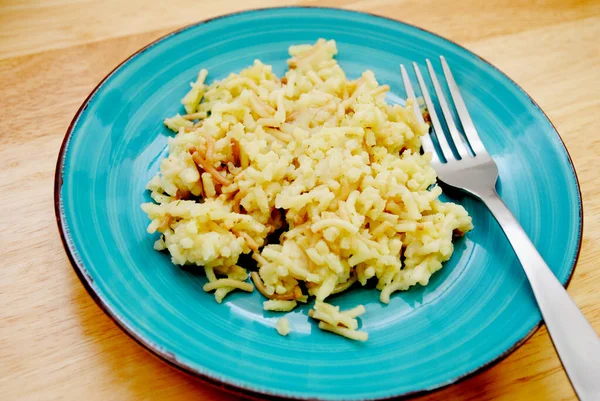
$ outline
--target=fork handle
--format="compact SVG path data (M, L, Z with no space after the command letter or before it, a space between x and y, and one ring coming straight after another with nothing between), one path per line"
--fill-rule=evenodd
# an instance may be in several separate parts
M494 189L486 196L481 197L501 227L515 252L527 276L553 343L576 393L582 401L600 400L600 339L598 335L545 262L517 220Z

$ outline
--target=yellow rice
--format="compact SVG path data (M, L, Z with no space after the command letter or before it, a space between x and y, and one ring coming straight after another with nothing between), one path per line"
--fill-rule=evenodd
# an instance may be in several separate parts
M164 124L178 134L169 139L169 156L161 161L160 172L147 184L154 202L141 205L151 220L148 231L163 233L155 244L155 250L168 250L174 264L204 266L209 281L204 290L213 291L218 302L235 289L252 291L247 270L237 265L239 255L252 253L259 266L254 282L260 292L271 300L264 302L267 310L289 311L312 296L317 299L312 314L322 329L354 339L366 341L366 333L357 331L356 310L342 312L323 302L332 294L347 290L356 282L365 285L369 279L376 280L381 302L388 303L393 292L404 290L416 284L427 285L431 276L453 253L453 235L462 235L472 228L471 219L462 206L438 200L442 190L436 185L436 174L430 165L431 154L420 154L420 138L428 129L414 118L411 102L405 107L387 104L384 97L389 87L379 85L371 71L365 71L358 80L349 80L334 58L337 52L335 42L320 39L314 45L290 46L289 69L281 80L267 66L258 61L239 73L206 85L207 71L203 69L182 102L187 114L166 119ZM281 228L286 230L277 241L267 242L267 235Z

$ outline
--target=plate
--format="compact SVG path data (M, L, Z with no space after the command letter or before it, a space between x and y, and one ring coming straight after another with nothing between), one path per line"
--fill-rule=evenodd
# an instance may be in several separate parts
M220 79L251 64L257 58L272 66L277 74L284 73L288 45L313 42L320 37L336 40L339 51L337 58L350 78L356 78L366 69L372 69L380 83L390 85L389 102L400 101L404 96L398 65L414 60L424 68L424 59L444 55L449 62L484 143L498 165L500 173L499 191L562 284L572 275L581 242L582 212L578 183L568 153L552 124L531 98L503 73L457 44L407 24L363 13L321 8L275 8L232 14L184 28L155 42L133 55L105 78L83 104L68 131L58 160L55 185L57 219L66 249L83 283L102 307L129 335L169 362L216 384L246 394L301 399L350 400L379 399L427 391L452 383L499 360L525 341L540 323L540 314L517 258L485 206L469 197L455 199L466 207L473 218L475 229L456 243L454 255L427 285L394 295L389 305L378 303L379 291L358 289L331 299L332 303L346 307L365 303L367 311L360 322L371 338L363 344L320 331L307 317L307 306L288 314L293 333L283 338L273 329L279 314L263 311L260 293L234 293L221 305L201 289L206 279L172 265L168 255L152 250L154 238L146 233L148 221L139 204L150 199L144 185L158 170L170 134L161 120L182 110L180 100L201 67L209 69L209 80Z

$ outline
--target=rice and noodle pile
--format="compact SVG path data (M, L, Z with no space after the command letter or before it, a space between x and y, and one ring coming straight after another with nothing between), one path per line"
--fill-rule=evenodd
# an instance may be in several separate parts
M203 266L208 279L204 291L213 291L218 303L232 290L251 291L255 288L265 296L264 309L285 312L316 298L310 315L325 330L364 342L368 334L357 330L357 317L365 311L362 305L344 312L325 302L329 296L374 279L382 303L389 303L391 294L418 284L424 285L453 253L453 236L462 235L472 228L471 219L462 206L438 200L441 190L436 184L436 173L430 165L431 154L420 154L420 138L429 128L415 119L410 100L405 107L385 103L388 85L379 85L371 71L365 71L358 80L349 80L334 58L337 52L335 41L318 40L314 45L291 46L288 72L281 79L257 59L249 68L207 86L207 71L203 69L182 102L187 113L166 119L164 124L178 134L169 139L169 155L160 163L160 172L147 184L154 202L141 205L151 220L148 231L163 233L153 246L159 251L168 250L174 264ZM257 263L257 270L250 272L237 264L241 254L249 254Z

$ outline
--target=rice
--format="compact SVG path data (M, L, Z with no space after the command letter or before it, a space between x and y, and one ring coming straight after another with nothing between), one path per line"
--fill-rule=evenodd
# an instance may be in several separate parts
M282 336L286 336L291 332L288 319L284 317L283 317L277 320L275 327L278 333Z
M367 341L368 337L367 333L362 331L358 331L358 322L356 318L365 312L364 306L360 305L352 309L345 311L340 311L339 307L335 307L324 302L316 301L313 309L309 310L309 316L319 322L318 327L324 330L328 331L359 341Z
M269 299L264 304L266 310L289 311L314 296L316 317L321 328L356 340L366 340L366 333L357 331L356 316L349 317L323 302L333 294L347 290L354 284L375 280L381 302L388 303L392 294L418 284L427 285L431 276L453 253L453 236L462 235L472 229L471 220L463 206L438 200L442 190L436 185L436 174L430 164L431 154L420 154L420 138L429 128L414 117L412 103L408 101L406 107L385 103L386 85L379 85L371 71L365 71L358 80L349 80L334 58L337 53L335 42L319 39L315 44L290 47L289 69L281 80L267 66L258 61L243 71L206 85L207 71L203 69L182 102L187 114L165 119L164 124L178 134L169 139L169 155L160 163L160 172L147 184L154 202L142 204L150 219L148 233L161 232L153 248L168 251L174 264L203 266L209 280L204 290L214 291L218 303L233 290L252 291L248 271L236 264L242 254L251 254L259 267L250 277L259 292ZM269 235L283 231L278 238Z

